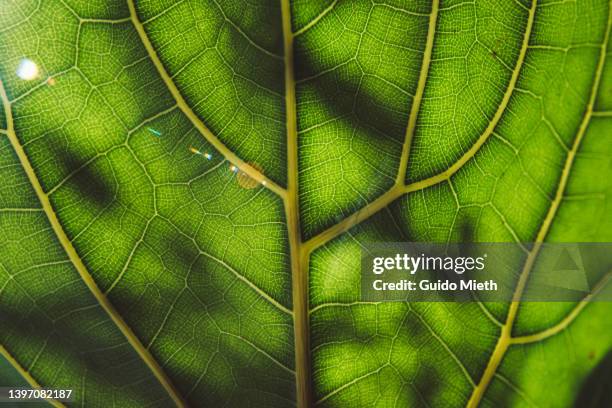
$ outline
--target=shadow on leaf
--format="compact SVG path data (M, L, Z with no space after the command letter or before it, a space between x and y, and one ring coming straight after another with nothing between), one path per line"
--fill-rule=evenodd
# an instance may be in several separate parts
M580 391L574 403L574 407L587 408L600 408L609 407L612 400L612 389L609 384L612 384L612 352L608 352L604 358L600 362L592 371L588 377L584 382Z

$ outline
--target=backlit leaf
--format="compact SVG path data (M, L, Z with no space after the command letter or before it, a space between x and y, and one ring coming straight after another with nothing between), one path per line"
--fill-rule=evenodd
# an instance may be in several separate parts
M598 403L588 390L601 390L612 345L610 303L366 303L359 297L361 247L368 242L543 242L612 241L612 79L611 4L606 0L411 0L283 0L248 2L241 0L0 0L0 341L2 385L74 389L74 406L326 406L330 407L461 406L571 406L575 402Z

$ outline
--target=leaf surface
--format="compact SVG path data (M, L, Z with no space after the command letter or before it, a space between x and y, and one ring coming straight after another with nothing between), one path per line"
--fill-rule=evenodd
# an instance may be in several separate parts
M366 303L359 296L362 245L375 241L553 242L612 241L612 83L611 6L606 0L548 1L541 0L415 1L150 1L6 0L0 13L1 95L0 128L0 347L7 379L19 375L31 385L75 390L75 404L90 406L404 406L572 406L605 369L612 344L609 303ZM533 249L517 283L518 294L529 284L530 263L538 259ZM39 74L25 81L18 67L24 58L36 64Z

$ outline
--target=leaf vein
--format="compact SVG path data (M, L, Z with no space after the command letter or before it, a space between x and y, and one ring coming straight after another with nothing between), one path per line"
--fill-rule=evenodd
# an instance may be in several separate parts
M203 122L187 103L157 54L150 40L143 24L139 19L134 0L128 0L128 5L130 12L131 20L151 60L170 93L175 100L177 105L180 109L207 141L225 157L229 161L254 180L265 182L264 186L283 198L286 194L286 190L239 157L224 144Z
M111 303L102 293L66 234L52 206L48 196L43 189L25 151L18 140L14 127L12 109L3 83L0 79L0 96L4 108L8 131L8 137L28 179L38 198L56 237L80 276L94 297L116 326L126 338L132 347L164 388L177 406L182 407L186 405L178 391L154 358L144 347L138 338Z

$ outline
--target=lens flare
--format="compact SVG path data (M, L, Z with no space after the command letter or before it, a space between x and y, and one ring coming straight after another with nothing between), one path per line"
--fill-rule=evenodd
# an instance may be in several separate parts
M265 180L261 181L251 177L251 176L241 170L237 175L237 181L240 186L246 189L252 189L256 187L261 182L265 187ZM251 167L261 173L263 173L263 168L257 163L249 163L250 167Z
M150 133L158 137L159 137L163 134L161 132L156 129L149 127L147 128Z
M197 149L192 146L190 146L189 149L193 154L199 155L204 157L208 160L212 160L213 155L208 152L204 152L204 153Z
M16 73L18 77L24 80L33 80L39 77L40 71L39 73L39 68L35 62L29 59L25 58L20 61L20 62L17 68Z

